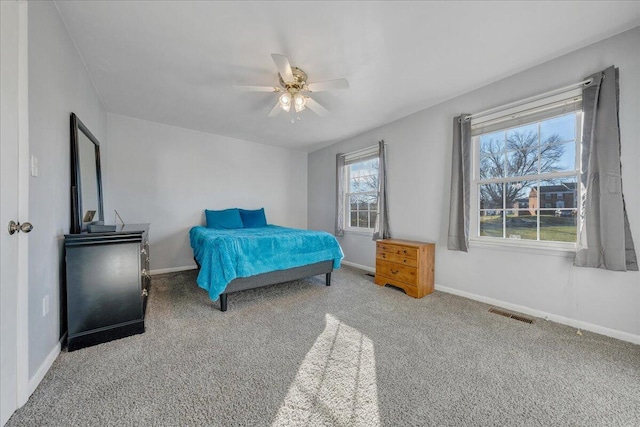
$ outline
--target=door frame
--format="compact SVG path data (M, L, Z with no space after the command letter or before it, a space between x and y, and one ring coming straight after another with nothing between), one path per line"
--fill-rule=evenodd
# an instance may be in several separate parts
M10 97L7 106L10 116L4 116L1 120L9 120L6 125L13 129L13 133L3 143L17 148L17 158L11 159L16 161L15 173L11 172L2 183L3 187L14 187L17 192L16 199L12 199L11 203L17 202L16 209L6 221L26 222L29 218L29 179L30 175L28 85L28 4L26 0L8 0L7 3L12 2L3 11L5 22L13 21L9 31L11 47L5 53L10 56L4 59L15 61L15 75L10 73L7 89L15 94ZM10 388L10 393L16 395L8 409L8 414L2 414L10 417L15 410L24 405L30 396L29 383L29 321L28 298L29 294L28 273L28 234L20 232L10 238L15 240L15 262L11 268L15 270L15 279L6 284L16 299L8 302L16 305L15 313L9 316L7 327L15 331L15 338L5 344L11 345L9 352L14 352L15 361L10 360L8 368L15 373L15 382ZM7 233L6 222L0 225L0 232Z
M29 215L29 190L30 168L28 86L29 80L28 65L28 0L17 0L18 6L18 135L18 211L20 222L28 221ZM28 234L20 233L18 242L17 327L17 404L18 408L26 403L31 393L29 389L29 316L28 304L29 286Z

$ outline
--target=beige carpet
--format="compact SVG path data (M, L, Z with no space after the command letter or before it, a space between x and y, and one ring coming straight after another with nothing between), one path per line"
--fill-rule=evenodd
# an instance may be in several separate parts
M640 347L586 332L579 336L570 328L538 319L531 325L489 313L486 305L438 292L417 301L392 288L380 288L360 270L344 267L333 274L332 287L324 287L324 276L229 295L229 311L222 314L195 283L195 271L154 276L148 308L146 333L70 353L63 351L27 404L13 415L7 426L141 426L301 426L305 425L362 426L493 425L515 426L542 425L640 426Z

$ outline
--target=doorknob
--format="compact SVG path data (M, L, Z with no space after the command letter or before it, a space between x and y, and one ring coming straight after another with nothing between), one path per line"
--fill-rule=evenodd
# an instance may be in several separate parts
M27 222L23 223L24 224L17 223L13 221L10 221L8 227L8 231L10 235L14 235L13 234L21 231L25 233L29 233L33 229L33 225L31 223Z

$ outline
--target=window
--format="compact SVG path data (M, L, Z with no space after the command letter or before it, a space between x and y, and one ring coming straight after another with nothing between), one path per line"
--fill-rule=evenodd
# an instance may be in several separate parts
M472 122L474 157L474 171L472 205L477 207L475 224L471 236L476 241L506 242L510 239L516 240L515 244L538 242L561 242L576 245L578 229L580 189L579 168L582 116L580 91L573 92L538 101Z
M370 149L362 150L345 156L345 175L346 181L345 190L345 229L365 231L373 231L377 217L378 203L378 176L379 164L378 147L373 147Z

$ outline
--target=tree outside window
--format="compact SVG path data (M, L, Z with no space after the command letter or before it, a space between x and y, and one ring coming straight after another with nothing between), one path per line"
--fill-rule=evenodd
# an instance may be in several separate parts
M479 236L567 242L577 241L578 169L576 162L576 133L581 117L581 111L515 127L478 135L474 139L478 157L478 174L477 179L479 204ZM542 197L544 208L539 208Z
M360 159L352 162L347 165L347 191L345 194L346 201L345 206L347 211L345 216L347 223L347 227L363 229L373 229L377 218L378 200L378 180L379 158L374 156L374 158Z

